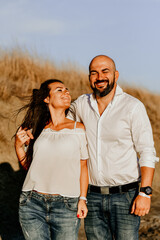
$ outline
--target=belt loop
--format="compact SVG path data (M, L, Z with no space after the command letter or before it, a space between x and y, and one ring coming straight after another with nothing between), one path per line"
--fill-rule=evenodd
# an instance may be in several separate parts
M29 197L31 198L34 191L34 186L32 186L32 188L30 192Z
M88 193L91 193L90 189L90 185L88 185Z
M31 190L29 194L29 199L31 199L33 190Z
M63 202L66 203L67 203L67 200L65 196L63 198Z
M122 194L122 186L120 184L119 189L119 193Z

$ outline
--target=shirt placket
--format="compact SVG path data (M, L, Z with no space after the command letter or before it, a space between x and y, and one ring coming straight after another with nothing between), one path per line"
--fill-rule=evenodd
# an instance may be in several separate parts
M103 178L102 172L103 168L103 159L102 155L104 154L101 146L102 144L102 135L103 131L104 131L102 126L103 120L107 121L107 116L109 111L111 107L111 102L107 107L103 113L99 118L97 126L97 159L98 173L99 179L99 183L100 185Z
M100 176L101 168L101 162L102 164L101 157L101 118L99 118L98 123L97 129L98 127L97 132L97 159L98 169L98 173Z

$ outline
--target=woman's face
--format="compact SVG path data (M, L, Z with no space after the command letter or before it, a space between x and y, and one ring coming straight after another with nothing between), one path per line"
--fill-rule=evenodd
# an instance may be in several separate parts
M44 102L48 103L49 109L51 106L56 109L61 108L65 110L70 107L71 99L71 98L70 94L68 90L65 86L64 84L57 82L49 84L49 86L50 90L49 95L44 101Z

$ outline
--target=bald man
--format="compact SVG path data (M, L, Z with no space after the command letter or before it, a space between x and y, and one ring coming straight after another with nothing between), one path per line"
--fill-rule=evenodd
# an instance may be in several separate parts
M72 109L76 116L76 120L84 123L86 130L90 158L88 162L89 178L89 186L87 198L88 200L88 214L85 220L85 228L87 239L92 240L108 240L112 239L121 240L137 240L140 221L140 217L148 213L150 208L152 191L152 183L155 165L158 160L156 157L151 127L144 105L137 99L124 92L117 84L119 73L116 69L115 62L109 57L104 55L100 55L93 58L89 66L89 80L93 93L80 96L72 105ZM140 158L137 157L137 153L139 153Z

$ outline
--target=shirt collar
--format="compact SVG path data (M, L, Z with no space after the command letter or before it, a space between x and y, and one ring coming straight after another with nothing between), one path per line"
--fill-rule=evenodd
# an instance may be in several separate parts
M123 91L121 87L117 84L117 85L114 97L118 95L124 94L123 93Z
M99 116L99 113L97 101L94 95L94 93L90 94L90 102L91 106L97 113ZM111 105L116 101L117 97L118 96L123 94L123 92L122 88L118 85L116 87L115 94L111 102L110 103Z

